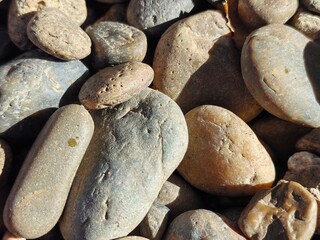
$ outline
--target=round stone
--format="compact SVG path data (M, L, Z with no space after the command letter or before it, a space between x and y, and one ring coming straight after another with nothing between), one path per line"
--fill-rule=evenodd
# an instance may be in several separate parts
M312 39L316 39L317 38L320 31L320 16L303 10L299 10L290 21L290 24L295 28L304 34Z
M320 14L320 0L303 0L301 1L303 5L307 7L309 10L314 12L318 14Z

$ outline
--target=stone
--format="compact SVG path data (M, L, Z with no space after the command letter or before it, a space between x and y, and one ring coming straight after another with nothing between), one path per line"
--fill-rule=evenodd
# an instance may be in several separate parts
M153 69L149 65L138 62L130 62L128 63L120 64L113 67L108 67L101 70L97 73L89 78L83 85L79 93L80 102L88 109L101 109L119 104L128 100L135 95L139 94L143 90L147 88L151 83L154 76Z
M208 10L180 21L169 28L162 36L156 48L153 64L155 74L155 78L153 84L156 89L164 93L176 101L183 111L185 113L194 108L206 104L211 104L220 106L229 109L246 121L251 120L260 113L261 108L250 94L245 85L241 73L240 60L240 56L231 38L230 32L225 18L220 11L213 10ZM203 24L204 22L212 24Z
M307 36L312 39L316 39L318 36L319 31L320 33L320 16L303 10L301 9L300 11L299 9L290 21L290 24L295 28Z
M320 1L318 0L303 0L301 1L303 5L307 7L309 10L314 12L318 14L320 14Z
M45 109L57 107L73 84L87 77L88 73L88 69L84 64L77 60L67 62L63 62L51 57L39 50L34 50L25 53L15 59L0 66L0 90L1 94L0 99L0 133L3 133L24 119Z
M299 139L297 140L296 144L296 148L300 151L306 151L313 152L320 155L320 128L316 128L318 129L314 129L307 133Z
M56 8L71 18L75 22L80 26L86 19L87 15L86 0L66 0L62 1L58 0L44 0L40 1L36 0L12 0L10 6L8 17L8 32L10 37L14 44L22 50L26 50L31 49L33 45L31 43L28 39L27 34L27 25L29 21L35 13L45 7Z
M93 45L93 54L92 52L93 63L92 63L95 68L100 69L107 66L134 61L141 62L144 58L146 54L147 48L147 38L143 32L136 28L123 23L108 21L101 21L87 28L86 31L90 37L92 41Z
M62 213L74 178L79 165L92 137L94 126L93 121L90 115L83 106L72 104L60 108L52 115L42 130L33 144L20 170L6 202L3 216L5 225L10 232L28 239L36 238L46 234L56 225Z
M21 238L23 237L16 236L8 231L7 230L2 238L2 240L26 240L26 238Z
M95 125L94 135L78 171L71 190L65 210L60 222L60 229L64 238L69 240L112 239L128 235L144 218L158 194L163 184L180 163L186 151L188 142L187 128L184 116L175 102L165 95L157 91L148 88L129 100L116 106L91 112Z
M103 21L111 21L123 23L127 23L127 15L126 17L127 11L127 4L117 3L119 4L113 4L102 17L97 20L94 24L96 24Z
M127 19L130 25L134 26L140 30L144 30L147 34L157 36L161 35L172 23L184 17L188 16L195 6L199 0L177 0L173 1L167 0L151 0L147 1L141 0L130 0L127 11Z
M56 8L44 8L32 17L27 26L27 35L29 39L34 44L42 50L53 56L63 60L71 60L82 59L89 55L91 51L91 41L88 35L68 16Z
M315 230L317 214L317 205L313 196L302 186L298 183L294 182L280 181L274 188L261 190L256 194L242 212L238 224L243 233L249 238L256 239L311 239Z
M12 166L12 152L10 147L8 143L2 139L0 139L0 187L4 187L7 183Z
M164 240L175 240L186 239L190 240L207 239L212 239L227 240L231 239L238 240L244 240L245 238L233 230L230 226L226 224L225 218L211 211L203 209L195 210L188 211L176 217L170 225L165 237Z
M320 45L312 41L307 37L298 31L288 26L277 24L271 24L258 29L251 33L247 38L242 51L241 60L242 74L248 89L262 107L272 114L284 120L309 127L320 127L320 111L318 91L318 83L320 79L318 72L320 65L319 59L320 57Z
M205 105L196 108L190 111L185 115L188 127L189 137L189 142L188 149L181 163L178 168L179 173L193 186L207 193L225 196L239 196L252 195L260 189L270 187L275 179L275 169L271 158L254 133L247 124L233 113L226 109L217 106L209 105Z
M294 15L298 8L299 4L299 0L274 0L270 1L252 0L239 0L238 7L239 16L245 25L251 30L256 29L269 24L284 24Z

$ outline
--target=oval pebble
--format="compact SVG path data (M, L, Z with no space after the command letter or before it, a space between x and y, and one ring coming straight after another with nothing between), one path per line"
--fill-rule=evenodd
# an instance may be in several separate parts
M91 41L88 35L74 22L69 17L59 10L54 8L43 8L41 11L37 12L29 22L27 28L27 33L28 37L37 47L51 55L63 60L69 60L82 59L89 55L91 51Z
M93 121L90 115L83 106L72 104L63 107L57 110L50 118L38 136L27 156L11 190L5 205L3 217L5 224L9 231L25 238L31 239L39 237L50 231L57 223L61 215L65 205L71 185L79 165L92 137L94 126Z
M320 31L320 16L303 10L300 10L296 12L296 13L290 21L290 24L295 28L307 36L312 39L316 39L317 38Z

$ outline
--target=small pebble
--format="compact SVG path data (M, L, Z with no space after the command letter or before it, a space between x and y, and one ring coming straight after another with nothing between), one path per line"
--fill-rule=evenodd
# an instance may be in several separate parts
M302 0L301 3L302 1L302 5L303 3L305 7L306 6L309 10L314 12L318 14L320 14L320 0Z
M303 136L298 140L296 144L296 148L301 151L308 151L313 152L320 155L320 128L316 128L318 129L314 129Z
M2 139L0 139L0 187L4 187L7 183L8 178L11 171L12 165L12 152L10 147L8 143Z
M295 28L307 36L312 39L316 39L318 36L319 31L320 33L320 16L306 11L301 10L296 12L296 13L290 21L290 24Z

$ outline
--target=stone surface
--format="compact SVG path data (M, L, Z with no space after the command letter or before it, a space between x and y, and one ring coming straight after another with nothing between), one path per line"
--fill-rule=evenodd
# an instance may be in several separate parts
M76 172L93 134L94 126L93 121L90 115L83 106L72 104L63 107L57 110L50 118L36 139L27 156L11 190L5 205L3 217L5 225L9 231L17 235L30 239L39 237L50 231L57 223L62 213Z
M153 69L149 65L138 62L128 62L130 63L121 64L111 67L105 68L89 78L83 85L79 93L80 102L88 109L100 109L119 104L128 100L135 95L139 94L140 92L148 87L152 81L154 76Z
M300 11L299 9L290 21L290 24L295 28L306 35L312 39L316 39L318 36L319 31L320 33L320 16L303 10L301 9Z
M30 115L38 113L42 110L49 108L57 107L71 85L82 79L87 77L88 70L84 64L77 60L66 62L62 62L38 50L34 50L21 55L20 57L0 66L0 90L1 94L0 99L0 134L6 131Z
M141 62L144 58L146 54L147 48L147 38L143 32L136 28L123 23L108 21L102 21L87 28L86 31L90 37L92 41L94 49L92 54L93 56L93 66L99 69L108 66L132 61L136 61Z
M284 24L294 15L298 8L299 4L299 0L273 0L269 1L253 0L239 0L238 9L239 15L241 19L249 29L256 29L265 25L272 24Z
M309 10L314 12L320 14L320 0L303 0L301 1L303 5L304 4Z
M164 239L167 240L175 240L186 239L190 240L207 239L212 239L227 240L231 239L238 240L244 240L245 238L240 235L227 225L225 219L217 214L208 210L201 209L195 210L188 211L180 215L171 223Z
M67 15L55 8L44 8L32 17L27 26L27 33L29 40L38 47L49 54L63 60L69 60L82 59L89 55L91 51L91 41L88 35Z
M170 98L159 92L150 89L146 89L129 100L115 107L91 112L95 125L95 133L77 173L60 225L61 231L65 239L75 240L88 239L112 239L125 236L133 230L144 218L158 194L163 184L176 168L182 159L187 147L188 139L186 122L180 108Z
M313 152L317 154L320 154L320 128L316 128L318 129L314 129L303 136L298 140L296 144L296 148L301 151L308 151Z
M45 7L57 8L71 18L75 22L80 25L86 20L87 14L86 4L85 0L66 0L62 1L58 0L44 0L40 1L36 0L12 0L8 16L8 32L11 39L20 49L25 50L32 48L32 45L27 36L27 25L29 21L35 13Z
M242 72L246 85L251 93L261 106L274 115L282 119L306 126L313 127L320 127L320 110L318 93L320 77L318 73L320 66L319 57L320 59L320 45L314 42L298 31L288 26L277 24L271 24L254 31L248 36L246 41L242 50L241 61Z
M266 190L262 190L255 195L241 214L238 224L243 233L248 237L254 239L310 239L314 232L316 224L317 212L317 205L313 196L302 186L299 183L293 182L280 181L274 188Z
M232 111L246 121L248 121L257 116L262 109L253 98L245 86L241 73L240 62L240 56L230 37L225 36L231 34L225 18L220 11L210 10L194 15L171 26L162 36L157 46L154 57L153 66L155 73L155 78L153 84L156 89L164 93L176 101L183 111L185 113L195 107L206 104L212 104L221 106ZM213 24L202 24L205 22Z
M189 137L189 143L187 152L178 168L179 173L192 185L199 189L208 193L229 196L233 196L252 195L260 189L272 186L275 176L275 169L272 160L265 149L249 126L233 113L223 108L210 105L205 105L196 108L190 111L185 115L188 127Z
M0 139L0 187L2 187L6 185L12 166L12 152L10 147L8 143L2 139Z

